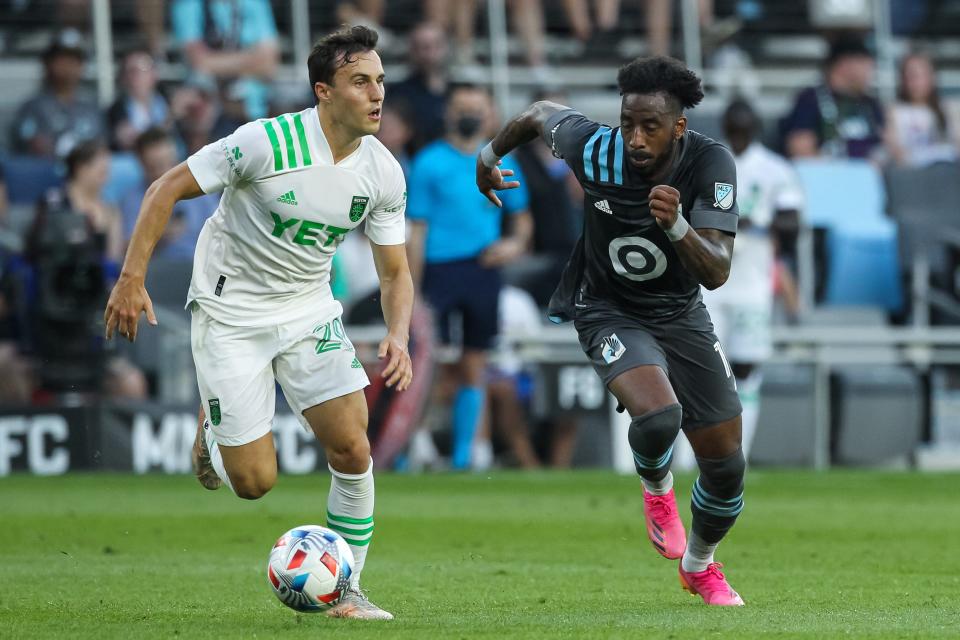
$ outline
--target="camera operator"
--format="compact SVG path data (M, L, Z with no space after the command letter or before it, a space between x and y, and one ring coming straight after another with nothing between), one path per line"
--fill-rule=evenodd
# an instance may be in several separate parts
M99 335L97 317L108 291L106 275L115 270L121 251L121 221L118 212L103 201L100 194L108 176L109 156L106 145L98 140L77 144L66 158L67 180L63 187L50 190L40 201L27 245L27 255L34 272L34 297L32 307L33 346L39 360L38 367L42 388L52 392L97 392L102 386L111 395L130 398L146 397L146 384L142 373L133 366L115 358L108 358Z

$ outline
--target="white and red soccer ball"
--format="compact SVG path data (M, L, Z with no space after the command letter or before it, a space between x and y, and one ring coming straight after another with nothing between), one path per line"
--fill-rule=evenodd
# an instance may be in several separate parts
M280 601L292 609L303 612L322 612L336 605L348 588L354 567L354 557L346 541L335 531L317 525L302 525L284 533L275 543L270 553L267 569L267 576L274 593Z

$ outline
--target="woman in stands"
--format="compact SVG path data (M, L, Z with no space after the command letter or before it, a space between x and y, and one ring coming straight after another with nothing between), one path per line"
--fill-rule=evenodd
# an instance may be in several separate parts
M897 100L889 109L885 138L886 146L892 160L897 165L911 167L922 167L938 162L952 162L957 160L960 140L960 129L957 125L956 110L947 102L941 99L936 83L935 72L931 59L926 54L914 53L905 57L901 64Z

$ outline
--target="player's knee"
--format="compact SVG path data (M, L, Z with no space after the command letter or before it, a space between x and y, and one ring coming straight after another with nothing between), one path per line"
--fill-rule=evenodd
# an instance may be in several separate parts
M340 441L327 446L326 451L329 464L338 471L345 473L363 473L368 467L371 454L370 445L365 433L361 431Z
M732 510L738 506L742 506L742 499L746 462L741 447L732 454L722 458L697 458L700 474L697 484L700 490L706 494L706 498L715 498L730 502L727 506Z
M633 418L628 429L628 438L632 449L637 452L641 452L649 448L650 443L667 443L663 446L668 446L673 443L680 429L682 417L682 408L680 404L675 403Z
M241 473L238 477L231 476L231 483L237 496L244 499L251 500L255 500L262 497L271 490L275 483L276 479L276 472L274 469L273 473L266 471Z

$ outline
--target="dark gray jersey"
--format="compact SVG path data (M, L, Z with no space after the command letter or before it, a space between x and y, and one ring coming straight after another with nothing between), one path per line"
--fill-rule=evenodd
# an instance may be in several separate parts
M590 120L575 110L565 110L550 117L544 128L546 141L556 156L563 158L574 172L585 192L583 234L550 304L551 319L560 322L574 317L576 305L589 305L589 298L598 298L614 304L632 315L652 319L674 317L700 300L699 282L683 266L674 248L649 211L649 192L657 184L667 184L680 191L681 213L693 228L711 228L735 235L738 221L735 162L730 152L720 144L694 131L687 131L679 142L679 150L667 175L655 184L647 182L637 174L626 157L625 145L619 128L611 128Z

